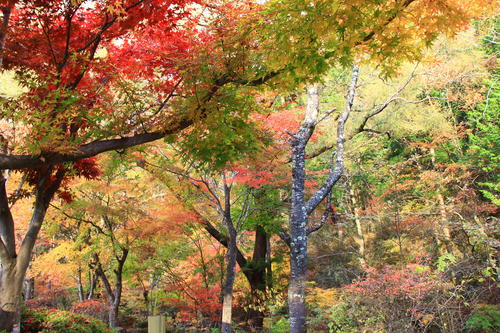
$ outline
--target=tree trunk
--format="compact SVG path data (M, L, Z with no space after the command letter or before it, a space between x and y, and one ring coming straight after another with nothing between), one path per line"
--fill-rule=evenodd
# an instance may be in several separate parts
M119 304L115 302L114 302L110 304L109 309L108 322L109 320L109 326L113 328L117 327L117 320L119 309Z
M297 134L296 133L291 142L292 152L292 200L290 220L289 224L290 234L290 277L288 293L288 297L290 328L290 333L301 333L306 332L305 284L306 280L307 262L307 227L308 215L305 202L305 181L306 177L305 166L305 149L308 141L312 135L318 118L319 108L319 88L317 84L307 87L307 106L304 122Z
M36 240L44 219L49 203L60 185L65 173L61 170L57 172L49 184L46 183L51 175L50 167L46 172L40 175L40 180L37 186L35 203L28 229L17 253L15 244L14 223L8 202L5 185L6 179L0 173L0 330L12 331L16 333L20 331L20 303L22 295L24 279L31 260L32 252Z
M290 220L289 224L290 234L290 280L288 293L290 328L290 333L302 333L307 332L306 323L306 314L305 293L307 266L307 237L310 231L308 225L308 217L330 193L332 188L339 180L343 172L343 159L345 138L344 133L344 128L353 104L359 72L359 68L354 65L348 93L346 97L346 109L338 118L335 168L332 167L329 176L320 188L305 202L305 182L306 178L305 163L305 150L308 142L314 132L315 128L319 121L319 88L317 84L312 85L307 88L307 102L305 118L298 132L292 135L291 143L292 153L292 198Z
M93 271L89 271L89 285L86 297L87 300L89 300L93 299L94 293L96 287L97 281L97 277L95 272Z
M227 253L226 256L227 267L226 268L226 277L224 287L223 303L222 312L222 318L221 333L230 333L232 328L231 321L232 323L232 308L233 290L236 272L236 231L232 227L230 231Z
M83 287L82 279L81 268L78 269L77 282L77 289L78 293L79 301L82 302L86 299L85 298Z
M271 272L270 267L269 238L263 227L260 225L256 227L255 238L252 261L248 263L244 269L244 272L250 285L251 293L251 304L257 307L251 307L248 313L248 322L250 326L257 330L261 330L263 327L263 321L265 316L265 312L262 308L262 303L266 294L266 290L269 284L269 280Z
M12 259L6 262L2 259L0 274L0 331L4 330L9 332L18 333L20 332L20 327L21 311L20 307L21 303L21 296L24 278L24 273L17 270L16 260Z
M360 217L358 204L356 194L353 188L351 186L350 191L350 193L354 218L355 221L358 240L359 246L359 252L360 256L359 260L361 264L362 265L366 264L365 259L365 239L363 230Z
M29 300L34 298L34 291L35 281L33 277L27 279L25 279L23 285L23 296L24 300Z

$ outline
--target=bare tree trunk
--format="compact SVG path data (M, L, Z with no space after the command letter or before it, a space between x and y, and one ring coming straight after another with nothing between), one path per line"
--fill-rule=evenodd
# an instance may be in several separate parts
M119 312L119 307L121 302L123 283L123 268L127 258L129 250L126 248L122 248L121 256L115 255L118 264L116 269L114 271L115 278L114 291L111 284L104 271L98 255L96 253L94 256L94 260L96 264L96 274L100 277L103 284L105 288L108 298L109 308L108 319L110 327L114 328L117 327L117 320Z
M224 221L228 229L229 237L226 258L226 276L224 286L221 332L224 333L230 333L232 329L232 308L233 290L236 272L236 265L237 247L236 243L237 239L237 231L234 226L231 215L231 198L230 193L231 189L226 182L224 174L223 173L224 185Z
M363 229L361 222L356 194L354 190L351 185L350 192L351 200L352 204L352 208L355 222L359 246L359 252L360 256L359 260L362 265L366 264L365 257L365 241Z
M260 225L256 227L255 234L255 239L252 260L243 269L251 288L251 304L256 306L248 310L248 322L253 329L261 330L263 327L263 321L266 313L261 308L261 304L267 288L272 277L272 273L270 265L270 246L269 237L264 228Z
M79 301L82 302L86 299L85 298L83 287L82 276L82 271L80 265L78 269L77 282L77 289L78 293Z
M448 220L445 203L444 196L439 191L436 195L436 200L437 198L440 217L440 223L434 230L437 245L441 250L442 246L442 240L444 240L445 252L452 253L451 231L448 225ZM430 151L432 166L434 169L436 165L436 156L434 148L430 148L429 153Z
M307 90L307 103L305 119L297 133L292 135L291 143L292 151L292 202L289 226L290 234L290 281L288 295L290 326L290 333L307 333L306 320L305 290L307 267L307 235L318 228L308 229L308 217L329 194L332 188L339 180L343 172L343 158L345 137L344 128L352 107L360 68L354 65L348 93L346 97L346 110L338 117L336 163L335 168L330 170L330 174L324 183L311 197L306 203L305 198L305 181L306 177L305 166L305 152L306 146L320 120L319 115L319 88L317 84L309 86Z
M95 271L89 271L89 286L87 292L86 299L89 300L93 299L95 289L98 281L97 280L97 275Z
M236 231L233 227L229 232L229 239L227 252L226 257L226 276L224 286L223 304L222 311L222 322L221 329L222 333L230 333L232 329L232 308L233 290L236 272Z
M23 287L23 296L24 300L29 300L34 298L34 291L35 281L33 277L32 277L24 280Z

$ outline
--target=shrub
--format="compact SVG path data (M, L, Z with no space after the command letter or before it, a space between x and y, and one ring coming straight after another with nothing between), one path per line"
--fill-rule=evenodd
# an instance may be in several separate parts
M116 333L116 331L110 328L103 322L94 318L69 312L56 310L57 309L28 309L23 312L21 321L22 333L105 333Z
M38 308L61 308L68 309L71 302L67 291L63 289L57 288L52 288L54 289L45 290L40 293L37 297L25 301L25 303L28 307L33 309Z
M466 322L465 327L466 332L489 333L494 333L500 331L500 305L490 305L482 304L477 306L476 310L472 314Z
M108 308L105 303L94 300L86 300L81 302L73 304L73 305L70 309L71 312L85 315L99 319L103 321L107 321L108 312Z
M332 306L329 327L331 332L351 332L364 329L373 330L375 326L378 331L397 332L409 332L414 330L427 331L435 329L450 332L458 332L463 325L461 309L463 309L460 299L460 287L455 286L444 278L441 273L432 272L428 267L417 265L409 265L399 268L388 266L379 270L369 267L365 267L365 275L344 288L345 303Z

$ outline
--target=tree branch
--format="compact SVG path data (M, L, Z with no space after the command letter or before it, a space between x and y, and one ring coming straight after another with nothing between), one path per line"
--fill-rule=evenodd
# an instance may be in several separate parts
M311 213L330 192L332 187L335 185L342 175L344 166L343 161L344 155L344 145L345 141L344 132L345 125L351 111L355 96L357 83L359 76L359 67L355 64L352 71L351 80L348 92L346 96L346 109L339 118L338 122L337 131L336 163L335 168L323 185L309 200L305 205L305 208L308 215Z

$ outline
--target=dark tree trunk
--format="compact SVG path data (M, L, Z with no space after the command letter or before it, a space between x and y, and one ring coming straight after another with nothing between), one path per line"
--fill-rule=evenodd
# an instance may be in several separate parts
M117 327L117 321L119 312L119 308L121 301L123 282L123 268L127 258L129 250L123 247L121 256L116 255L117 263L117 267L114 271L115 278L114 291L111 284L104 271L101 263L97 254L94 255L94 260L96 264L96 274L100 277L103 284L105 288L108 298L109 308L108 319L110 327L114 328Z
M290 278L288 294L290 325L290 333L301 333L306 331L305 287L307 266L307 213L305 209L304 195L305 171L305 146L307 141L312 133L311 129L311 133L302 134L309 136L292 141L292 207L290 221ZM309 95L313 94L318 95L317 86L309 89Z
M266 290L269 284L268 275L270 267L270 261L268 257L269 251L269 237L262 226L256 226L255 239L252 261L247 263L247 265L243 269L251 288L251 304L259 306L256 308L250 308L248 315L248 322L250 326L258 330L263 329L263 321L266 313L261 308L260 304L265 300Z

